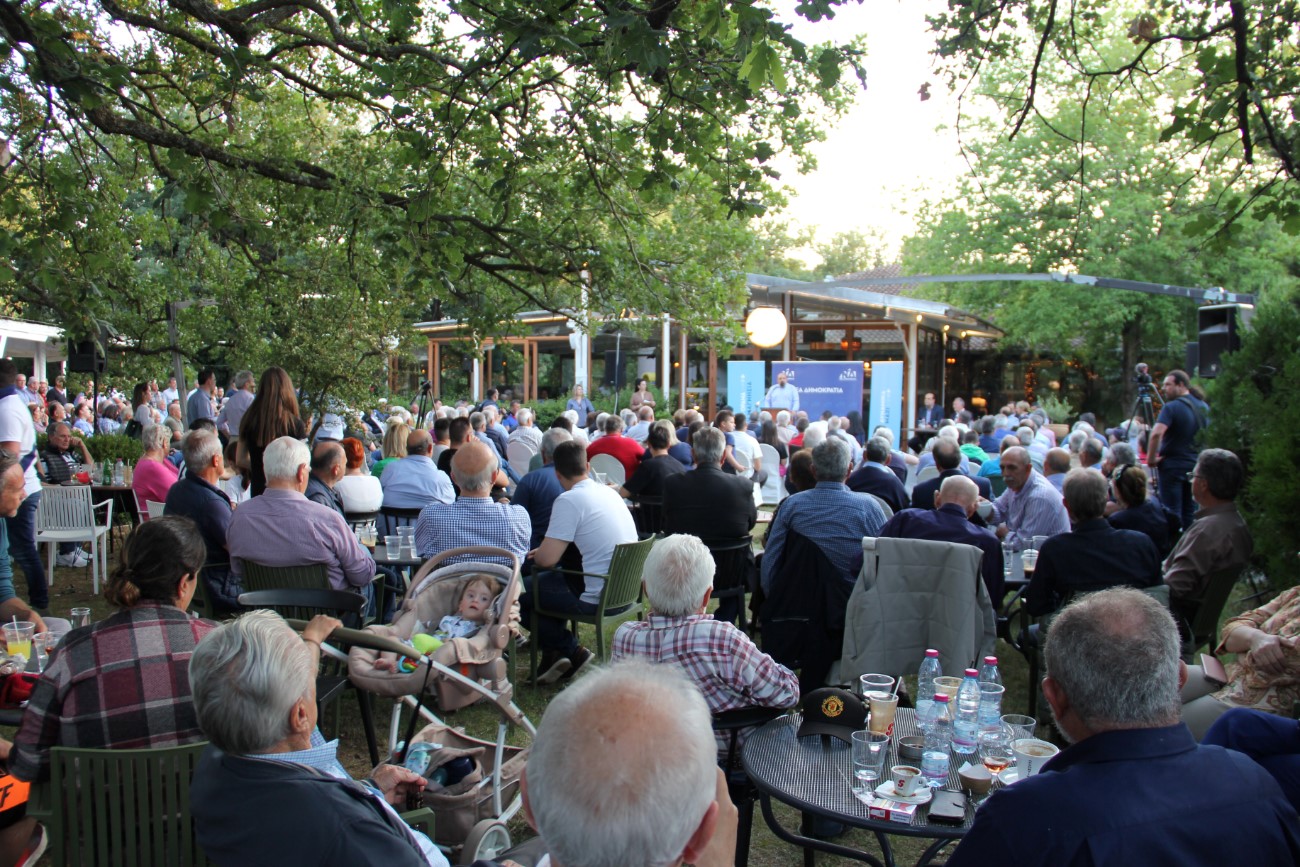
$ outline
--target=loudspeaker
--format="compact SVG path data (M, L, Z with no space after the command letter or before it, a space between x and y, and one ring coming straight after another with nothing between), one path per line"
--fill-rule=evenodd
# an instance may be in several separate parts
M626 363L630 357L627 353L606 350L604 354L605 362L602 386L617 389L624 387L627 383Z
M1185 343L1185 364L1183 369L1191 375L1195 376L1199 375L1198 371L1199 363L1199 343L1194 341Z
M1246 326L1253 307L1233 304L1204 306L1198 309L1198 347L1199 375L1204 378L1215 378L1222 370L1223 356L1240 348L1241 342L1240 333Z
M67 368L68 372L87 373L103 373L106 369L106 358L103 353L99 342L95 340L76 342L69 341L68 348Z
M462 358L461 367L463 372L472 372L474 365L474 358L471 356L465 356Z

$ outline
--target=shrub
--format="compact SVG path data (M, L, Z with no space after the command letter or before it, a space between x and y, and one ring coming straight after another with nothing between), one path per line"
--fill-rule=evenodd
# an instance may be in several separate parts
M1276 589L1300 583L1300 565L1295 554L1300 533L1300 511L1294 506L1300 479L1297 458L1300 447L1300 298L1293 293L1262 299L1240 350L1226 357L1221 375L1210 384L1211 421L1206 444L1234 451L1244 462L1248 478L1238 505L1254 536L1254 561Z

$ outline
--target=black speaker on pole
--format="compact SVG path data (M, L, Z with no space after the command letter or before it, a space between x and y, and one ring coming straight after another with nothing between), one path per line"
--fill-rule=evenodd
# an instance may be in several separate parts
M1198 376L1199 358L1199 343L1194 341L1185 343L1185 361L1184 370L1192 376Z
M68 348L67 368L68 372L87 373L103 373L106 369L106 358L99 341L91 339L77 342L69 341Z
M620 351L606 350L604 354L605 363L602 383L603 387L619 389L627 385L626 364L630 355Z
M1222 371L1223 357L1239 349L1241 344L1240 332L1245 328L1249 311L1253 312L1253 308L1235 304L1205 306L1198 309L1198 359L1199 375L1204 378L1214 378Z

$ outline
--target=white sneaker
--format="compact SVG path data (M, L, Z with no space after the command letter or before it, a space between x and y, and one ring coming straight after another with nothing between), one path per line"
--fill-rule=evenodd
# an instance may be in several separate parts
M57 555L56 562L58 566L75 568L85 565L78 555L81 552L70 552L70 553Z
M91 558L88 552L82 549L78 549L75 553L78 561L76 565L79 567L85 567L91 562Z

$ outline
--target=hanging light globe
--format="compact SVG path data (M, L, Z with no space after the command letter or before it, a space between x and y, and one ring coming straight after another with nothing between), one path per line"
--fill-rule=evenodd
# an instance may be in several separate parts
M768 348L778 345L785 339L787 332L787 320L784 314L780 309L772 307L757 307L750 311L746 320L745 327L751 343L762 348Z

